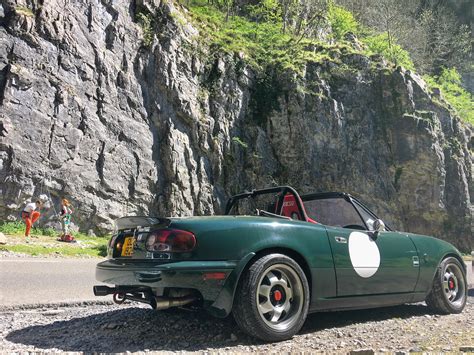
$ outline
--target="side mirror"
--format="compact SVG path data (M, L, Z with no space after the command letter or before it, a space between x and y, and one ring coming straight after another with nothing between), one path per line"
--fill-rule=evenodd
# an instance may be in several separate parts
M375 239L378 237L379 233L385 231L385 226L384 222L380 219L376 219L373 223L373 238Z

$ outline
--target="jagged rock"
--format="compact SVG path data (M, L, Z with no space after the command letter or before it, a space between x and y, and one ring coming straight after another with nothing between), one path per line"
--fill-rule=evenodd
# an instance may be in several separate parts
M435 235L451 241L465 251L473 247L473 129L465 126L437 99L433 100L420 77L403 69L389 70L381 57L349 53L337 54L343 65L333 62L308 64L302 79L290 71L269 73L263 85L259 74L246 65L243 54L209 55L209 50L195 39L199 32L189 24L177 24L175 14L182 8L156 0L139 0L135 4L155 13L160 32L149 47L143 43L143 31L134 20L135 10L126 0L93 2L23 1L4 1L0 49L0 121L2 125L0 148L0 219L17 219L24 202L48 189L56 207L62 197L71 199L74 209L73 221L83 229L102 234L111 230L114 218L128 214L181 215L221 213L227 196L244 189L279 184L293 185L301 191L345 190L359 196L394 228ZM49 210L38 223L45 224L52 222L54 211Z

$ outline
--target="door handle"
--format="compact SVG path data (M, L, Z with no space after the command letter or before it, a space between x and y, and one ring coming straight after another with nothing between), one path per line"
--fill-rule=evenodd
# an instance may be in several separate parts
M418 256L414 256L412 257L413 267L419 267L420 263L419 258Z
M347 239L344 237L336 236L335 239L337 243L343 243L343 244L347 243Z

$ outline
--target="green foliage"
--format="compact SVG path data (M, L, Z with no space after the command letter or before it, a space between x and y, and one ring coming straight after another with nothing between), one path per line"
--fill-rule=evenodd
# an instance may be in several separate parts
M281 8L279 2L276 0L263 0L255 5L247 5L245 8L246 15L251 19L258 22L266 22L279 23L282 15L281 12Z
M400 181L403 171L403 167L397 167L395 171L394 179L394 183L393 184L397 192L398 191L399 191L401 186L400 185Z
M74 244L66 244L63 246L50 247L46 247L40 244L14 244L12 245L4 245L0 246L0 251L8 251L18 253L22 253L36 256L39 255L51 255L51 254L64 256L71 257L79 256L100 257L105 257L107 254L107 248L106 244L102 245L95 246L88 248L81 248Z
M266 67L276 67L281 71L288 69L292 70L302 75L305 63L314 62L320 63L331 60L331 54L336 50L340 50L338 46L331 45L307 38L299 37L281 31L281 22L274 17L272 21L264 22L255 22L241 16L231 16L226 22L226 14L200 0L194 0L190 6L191 19L196 27L201 31L199 41L204 43L216 53L239 54L245 62L260 72L264 72Z
M372 35L362 38L362 42L367 46L370 54L374 53L379 54L383 56L390 61L407 69L411 70L415 69L413 62L410 57L409 53L405 50L399 45L393 42L393 38L390 38L385 32L380 34Z
M25 224L21 221L14 221L12 222L7 222L0 224L0 232L10 235L24 235L25 229ZM30 230L32 235L38 235L53 236L58 234L53 228L42 228L34 227Z
M24 223L23 223L19 221L14 221L16 222L7 222L0 224L0 232L4 233L5 234L20 234L24 233L25 227Z
M194 54L200 55L206 63L206 74L201 77L201 84L203 89L210 93L219 88L218 81L221 74L218 68L218 59L226 55L233 55L237 75L241 75L244 66L249 66L253 69L255 76L255 84L251 89L250 105L252 117L260 123L264 123L270 112L279 108L279 98L285 91L285 82L291 82L296 83L299 78L304 76L306 65L310 63L323 64L330 62L341 64L341 58L345 55L351 54L356 51L346 43L340 42L335 44L331 44L309 38L302 31L298 36L292 31L282 32L282 21L278 3L274 0L265 1L261 4L246 8L246 17L237 15L229 16L218 7L211 5L206 0L191 0L187 14L190 20L199 31L199 36L188 46ZM346 30L353 30L356 26L351 18L350 25L346 26L346 21L342 20L335 25L339 34L343 36ZM339 18L337 14L347 15L345 10L337 8L335 17ZM245 148L238 140L233 138L233 142Z
M330 4L328 14L328 19L332 29L333 37L338 40L343 39L345 34L349 32L357 33L358 28L358 24L351 12L340 6L334 4Z
M455 108L461 119L474 125L474 101L472 97L461 85L461 77L455 68L444 68L439 76L431 76L427 75L423 76L425 80L430 88L438 87L440 90L444 98Z
M247 149L248 148L248 144L241 140L241 138L237 136L235 136L232 138L232 142L236 143L236 144L244 149Z
M11 222L5 222L0 224L0 232L1 232L7 235L20 236L24 235L25 229L25 223L21 221L13 221ZM36 227L32 227L31 232L32 235L43 236L49 236L51 237L56 236L60 233L54 229L49 227L47 228ZM81 238L90 240L91 238L85 234L80 232L71 232L72 235L77 238ZM91 239L97 238L104 238L102 237L94 237Z
M282 88L278 81L278 77L276 72L269 67L266 71L261 73L256 79L255 85L251 89L251 97L250 106L254 115L255 120L260 123L264 123L269 113L280 108L278 98L283 92Z
M25 243L24 238L25 224L19 220L14 222L7 222L0 224L0 232L4 233L11 242L6 245L0 247L0 250L29 254L30 255L45 255L52 254L66 256L92 256L90 257L106 256L107 248L109 237L91 237L79 232L72 232L78 243L61 243L56 241L56 237L61 233L51 228L32 228L31 235L38 237L31 240L29 244Z
M149 47L152 45L154 37L154 32L155 28L153 16L148 10L144 9L138 9L135 15L135 21L142 27L143 33L143 43L145 47Z
M16 6L15 8L15 12L21 15L23 15L29 17L34 17L34 13L33 12L30 8L23 6Z

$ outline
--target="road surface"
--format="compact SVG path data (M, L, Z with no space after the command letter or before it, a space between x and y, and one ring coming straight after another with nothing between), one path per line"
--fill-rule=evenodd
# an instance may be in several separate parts
M0 258L0 306L11 306L27 304L37 304L107 300L111 298L93 296L92 286L97 283L95 279L95 266L102 259L28 258ZM471 296L474 291L473 263L469 260L467 277Z
M95 283L95 265L102 259L76 259L54 258L0 258L0 306L10 306L26 304L36 304L86 301L99 299L93 295L92 287Z

